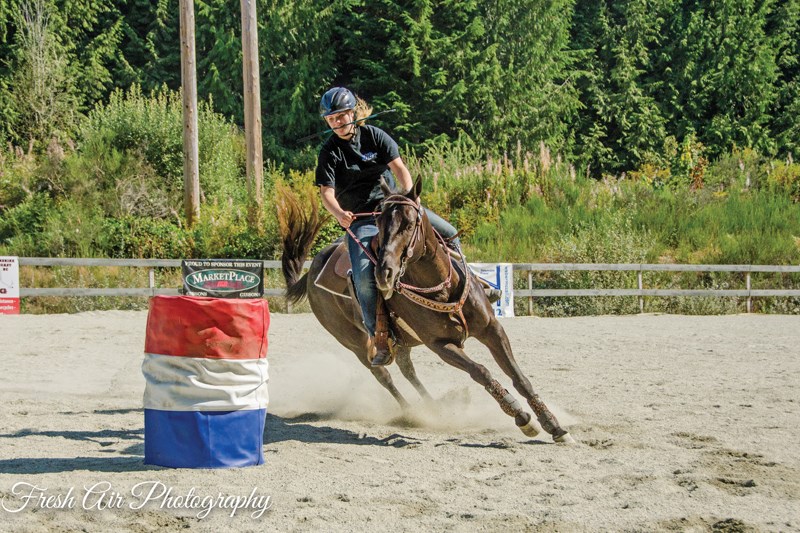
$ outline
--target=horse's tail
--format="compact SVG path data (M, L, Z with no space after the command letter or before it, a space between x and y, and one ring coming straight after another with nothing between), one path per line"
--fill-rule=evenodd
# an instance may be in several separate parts
M276 183L276 199L277 213L282 243L282 270L287 287L286 296L290 302L297 303L307 296L307 275L300 276L306 258L316 236L321 228L327 222L326 217L320 215L318 202L308 194L303 198L285 184Z

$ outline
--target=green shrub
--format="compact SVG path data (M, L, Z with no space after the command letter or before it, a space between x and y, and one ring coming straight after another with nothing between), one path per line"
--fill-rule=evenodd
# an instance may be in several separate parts
M54 210L54 202L46 193L39 192L29 195L25 200L5 211L0 219L0 243L18 255L32 255L36 256L43 255L44 247L38 242L38 238L45 229L48 219Z
M163 88L148 96L142 94L139 86L133 86L128 92L115 91L111 96L108 104L99 106L90 112L81 132L81 148L94 157L118 151L129 156L139 154L152 169L160 182L159 188L163 188L171 195L181 195L183 190L183 142L182 101L180 93ZM200 102L198 109L199 168L201 189L206 198L218 195L239 199L243 198L246 190L244 177L245 151L243 137L232 123L214 111L211 102Z
M118 219L104 219L100 237L102 248L110 257L119 258L162 258L175 259L192 257L192 241L185 230L170 222L164 220L130 216L125 216Z
M800 203L800 165L790 160L775 165L767 179L768 186L773 190L787 195L795 203Z

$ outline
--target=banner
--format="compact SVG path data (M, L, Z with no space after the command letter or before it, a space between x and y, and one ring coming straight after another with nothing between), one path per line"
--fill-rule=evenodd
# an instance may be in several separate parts
M17 257L0 256L0 315L7 314L20 314L19 276L19 262Z
M496 316L501 317L514 317L513 284L513 265L509 263L492 264L486 263L470 263L469 266L473 273L483 279L492 287L498 289L502 292L502 296L500 300L492 305Z
M220 298L259 298L263 296L263 262L256 260L204 259L200 260L182 260L183 290L185 295Z

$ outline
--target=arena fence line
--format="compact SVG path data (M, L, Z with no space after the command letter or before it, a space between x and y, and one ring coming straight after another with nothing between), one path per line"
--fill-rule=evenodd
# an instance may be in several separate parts
M704 296L719 297L737 297L746 298L747 312L751 312L752 297L800 297L800 289L751 289L751 273L800 273L800 266L764 265L702 265L680 264L610 264L588 263L520 263L512 265L514 272L527 272L527 289L515 289L514 298L528 298L529 315L533 313L533 300L538 297L572 297L627 296L638 297L640 312L644 310L644 297ZM149 259L54 258L19 257L19 266L51 267L60 266L87 267L132 267L149 269L149 286L133 288L74 288L56 287L44 288L20 286L20 297L49 296L135 296L148 297L158 295L180 295L178 288L156 287L155 268L181 268L181 260ZM533 273L548 271L628 271L637 273L638 288L628 289L612 288L590 289L534 289ZM745 287L741 289L649 289L644 287L643 276L644 272L739 272L745 274ZM284 296L284 289L265 288L264 296ZM274 260L264 260L264 268L280 270L281 262ZM311 264L307 260L305 268Z

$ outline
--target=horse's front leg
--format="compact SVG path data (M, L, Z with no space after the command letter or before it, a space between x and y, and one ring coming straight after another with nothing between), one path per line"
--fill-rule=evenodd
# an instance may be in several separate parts
M411 347L397 344L395 347L396 357L396 361L403 375L413 386L418 393L429 405L433 405L433 399L427 390L418 378L412 361L410 355Z
M493 318L485 329L475 335L475 338L488 347L493 357L504 373L511 378L514 387L526 400L536 415L538 422L547 433L551 434L556 442L572 443L574 440L567 431L561 428L557 420L533 389L530 382L520 369L513 355L509 340L504 330L497 319Z
M391 375L385 367L372 367L369 355L369 351L374 348L370 345L369 340L365 333L354 326L350 326L350 335L345 335L338 339L343 345L354 353L362 364L370 371L375 378L395 399L404 412L409 410L410 405L403 395L397 388L393 382ZM347 331L343 325L339 333Z
M453 342L445 341L438 341L427 346L436 353L447 363L466 372L478 383L486 389L499 404L504 413L514 418L516 424L526 435L533 437L537 435L539 430L529 413L524 410L516 398L503 388L501 384L494 379L485 367L471 360L462 349Z

